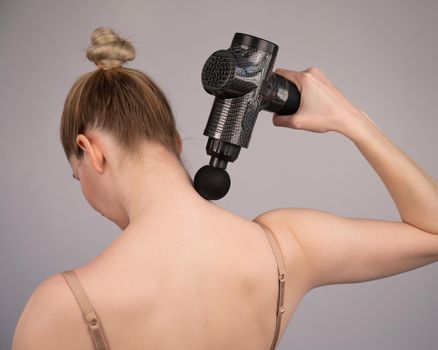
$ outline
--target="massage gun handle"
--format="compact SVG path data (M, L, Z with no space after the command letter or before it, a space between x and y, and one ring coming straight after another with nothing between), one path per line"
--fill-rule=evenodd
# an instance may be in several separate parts
M272 73L270 78L264 86L262 90L265 98L265 103L262 109L280 115L290 115L295 113L299 109L301 97L300 93L296 85L283 77L275 73Z

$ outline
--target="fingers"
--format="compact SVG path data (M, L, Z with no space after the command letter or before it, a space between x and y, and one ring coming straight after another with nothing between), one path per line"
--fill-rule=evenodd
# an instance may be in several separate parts
M321 69L312 66L303 71L304 72L305 72L316 78L327 87L333 90L334 91L338 92L337 88L332 84Z
M273 125L279 127L286 127L290 126L288 125L289 121L288 122L288 117L282 116L275 114L274 113L272 120Z
M297 116L286 116L274 114L272 120L273 125L279 127L284 127L296 129L299 129L300 127L299 123L297 123Z
M316 67L312 66L302 71L295 71L279 68L275 70L275 73L282 76L287 79L295 83L301 93L304 84L309 80L316 79L327 87L334 91L339 96L343 96L342 92L330 81L322 70Z
M324 73L321 69L312 66L303 71L304 72L306 72L318 78L322 81L328 85L332 85L330 81L329 81Z
M332 130L336 131L341 129L350 115L357 116L358 112L356 107L335 87L321 70L315 67L310 67L303 71L296 71L281 69L277 69L275 73L290 81L296 85L301 94L300 109L292 116L281 116L274 114L272 122L275 126L319 132L324 132Z
M275 71L275 73L281 76L294 83L297 87L300 92L301 92L302 88L302 81L301 83L302 77L301 78L302 72L295 71L283 69L278 67Z
M322 70L316 67L310 67L305 70L302 72L306 72L315 77L320 81L326 86L336 93L339 97L344 97L344 96L340 90L330 81Z
M305 83L304 79L308 78L308 73L303 74L303 72L288 70L279 68L275 70L275 73L290 81L296 85L301 94L302 92L302 88ZM287 116L274 114L272 120L273 125L279 127L285 127L289 128L298 129L299 127L296 122L297 122L297 114L299 114L301 109L301 105L300 108L293 116Z

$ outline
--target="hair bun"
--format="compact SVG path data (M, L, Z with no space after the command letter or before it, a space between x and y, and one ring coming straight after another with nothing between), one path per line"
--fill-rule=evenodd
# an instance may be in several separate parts
M112 29L105 27L99 27L91 35L91 46L87 49L86 54L88 59L93 62L99 67L107 69L121 67L126 61L132 61L135 57L135 51L134 47L130 42L114 33Z

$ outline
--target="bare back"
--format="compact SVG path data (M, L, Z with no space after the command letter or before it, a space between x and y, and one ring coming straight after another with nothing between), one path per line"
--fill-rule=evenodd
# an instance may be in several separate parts
M101 321L108 342L111 349L234 349L269 350L274 334L278 288L277 262L262 225L228 213L219 224L205 226L199 222L195 228L174 227L174 235L153 235L141 241L123 235L117 239L97 258L92 263L74 269ZM307 293L295 253L299 249L289 233L274 223L260 220L270 229L279 245L284 260L286 275L284 302L285 309L279 335L280 340L299 301ZM70 290L64 280L68 312L73 315L71 334L76 348L93 350L93 344L79 308ZM143 227L148 231L161 228Z

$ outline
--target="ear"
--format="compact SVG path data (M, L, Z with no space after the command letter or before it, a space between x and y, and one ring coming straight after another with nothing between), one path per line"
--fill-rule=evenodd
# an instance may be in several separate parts
M177 135L176 140L178 147L180 155L181 154L183 146L182 143L181 137L179 132L177 131L176 130Z
M102 174L104 170L105 157L100 146L90 138L89 138L82 134L79 134L76 138L76 142L79 147L88 155L95 170L100 174Z

